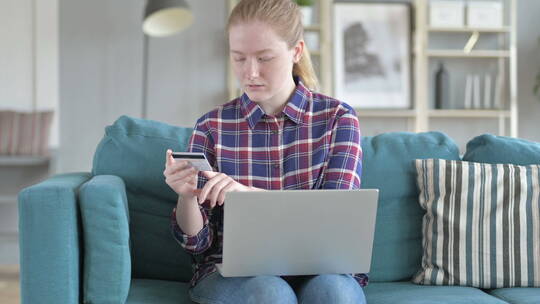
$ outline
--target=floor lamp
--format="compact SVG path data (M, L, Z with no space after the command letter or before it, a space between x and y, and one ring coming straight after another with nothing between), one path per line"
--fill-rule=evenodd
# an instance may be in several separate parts
M189 26L193 21L193 16L185 0L148 0L145 10L142 28L144 33L143 42L143 80L142 103L142 118L147 119L148 99L148 53L149 37L163 37L172 35L179 32Z

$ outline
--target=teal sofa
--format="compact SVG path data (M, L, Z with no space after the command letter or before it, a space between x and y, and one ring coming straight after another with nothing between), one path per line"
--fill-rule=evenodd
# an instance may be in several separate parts
M162 303L192 303L188 296L188 282L192 274L191 259L172 238L170 227L171 212L176 203L177 196L164 182L163 172L166 148L185 151L192 129L173 126L158 122L122 116L112 125L107 127L94 155L92 171L56 175L38 184L23 189L19 194L21 295L23 304L44 303ZM362 188L379 188L380 194L369 286L364 289L369 304L398 303L504 303L525 304L540 303L540 288L512 288L493 290L482 290L468 287L415 285L409 280L420 267L422 252L422 239L421 232L423 212L418 203L418 193L413 159L425 158L460 159L458 148L452 140L442 133L434 132L416 134L402 132L361 138L364 156ZM484 135L471 140L463 159L481 162L540 163L540 144L509 138Z

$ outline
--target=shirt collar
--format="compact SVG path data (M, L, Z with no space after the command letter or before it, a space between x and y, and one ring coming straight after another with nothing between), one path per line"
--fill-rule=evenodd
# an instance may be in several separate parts
M296 86L295 90L291 97L282 111L289 119L297 124L301 124L304 120L304 116L309 102L312 98L312 92L307 89L298 76L295 76L294 79ZM243 114L252 129L262 117L266 115L264 111L257 103L250 100L246 93L245 93L240 97Z

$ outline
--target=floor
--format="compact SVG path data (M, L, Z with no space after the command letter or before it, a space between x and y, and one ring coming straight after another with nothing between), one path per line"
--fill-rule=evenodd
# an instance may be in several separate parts
M0 304L16 304L20 303L19 269L19 247L17 235L12 233L0 233Z
M0 265L0 303L5 304L19 304L20 302L19 272L19 265Z

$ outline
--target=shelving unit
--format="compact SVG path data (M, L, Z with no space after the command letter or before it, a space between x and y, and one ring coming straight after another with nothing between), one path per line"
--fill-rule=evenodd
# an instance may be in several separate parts
M0 225L0 265L10 264L15 265L19 263L19 245L18 222L18 194L23 188L40 182L50 176L51 170L51 165L54 161L52 150L49 152L51 156L22 156L0 155L0 190L0 215L1 220Z
M433 32L454 32L458 33L460 32L465 33L470 32L491 33L508 33L511 31L509 26L504 26L500 28L483 28L465 27L461 28L441 27L434 27L428 26L426 31Z
M0 166L32 166L46 164L51 159L47 156L0 156Z
M414 52L415 58L415 123L414 131L418 132L431 130L430 125L431 120L439 118L467 119L471 118L498 119L498 135L507 135L507 122L510 127L510 136L517 137L517 84L516 19L516 0L505 0L503 5L507 15L507 24L500 28L476 28L472 27L452 28L431 27L428 20L429 0L415 0L414 4L415 10L415 48ZM496 61L499 75L505 85L501 88L499 93L502 98L503 108L499 109L434 109L430 108L429 80L431 76L429 66L432 59L442 60L446 59L469 60L485 59ZM453 33L464 34L482 34L497 35L498 43L498 49L474 50L467 52L457 49L429 49L429 41L432 35Z
M408 118L414 118L416 114L414 110L382 110L370 109L368 110L359 110L357 114L359 118L360 117L383 117Z
M28 184L33 184L49 174L49 169L51 161L51 157L47 156L16 156L0 155L0 179L3 181L0 186L0 206L3 206L16 204L17 200L17 193L20 189Z
M366 118L395 119L405 119L407 123L407 131L420 132L433 130L432 123L438 119L455 119L464 124L469 123L471 119L481 119L496 120L498 128L498 135L518 136L517 127L517 39L516 0L504 0L505 24L499 28L463 27L459 28L433 27L429 25L428 17L430 0L414 0L412 4L414 21L413 46L413 100L411 109L356 109L359 117ZM498 72L504 85L499 93L503 107L499 109L432 109L430 97L430 80L432 76L429 67L432 60L455 60L464 62L482 60L490 60L496 63ZM320 91L333 97L332 49L332 29L331 24L333 8L333 1L315 0L315 11L318 18L318 23L304 27L306 32L315 32L319 34L319 48L309 50L315 64L319 64L319 78L321 85ZM428 47L432 36L445 34L464 35L496 35L498 42L498 49L474 49L469 52L463 51L463 45L456 45L455 49L442 48L438 49ZM229 64L229 75L228 79L229 97L234 98L240 94L236 89L236 81ZM229 0L229 13L238 0Z
M510 52L508 51L489 50L477 51L471 51L469 54L461 50L427 50L425 55L429 57L450 58L506 58L510 57Z
M510 111L500 110L465 110L447 109L437 110L431 109L433 110L429 110L428 115L432 117L460 118L501 118L499 117L507 118L511 116Z

